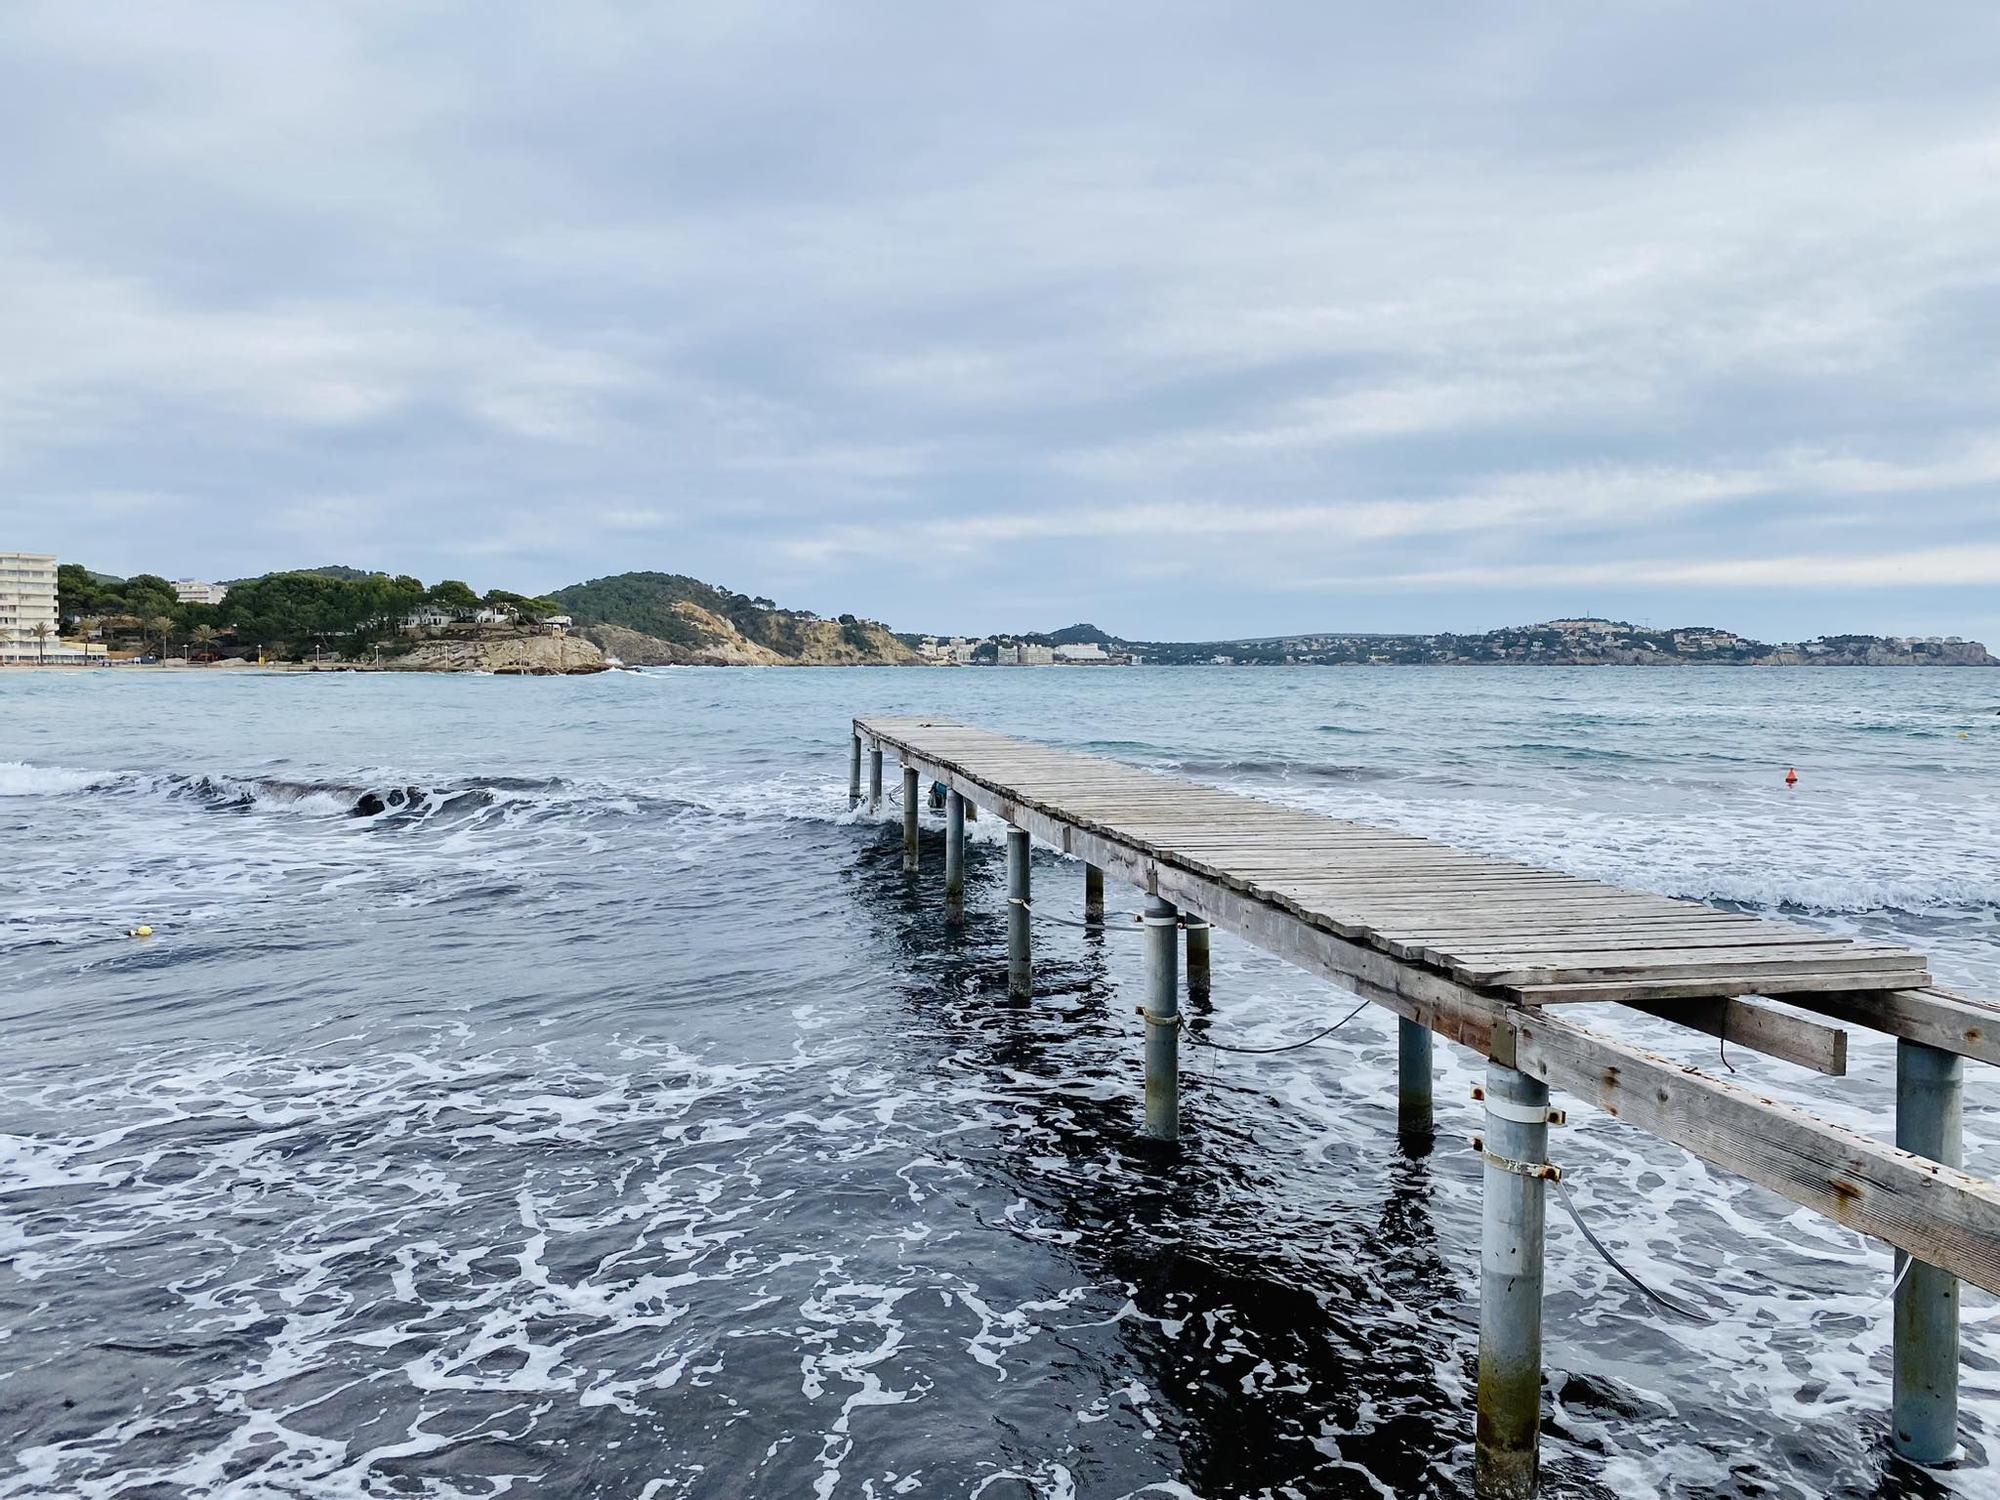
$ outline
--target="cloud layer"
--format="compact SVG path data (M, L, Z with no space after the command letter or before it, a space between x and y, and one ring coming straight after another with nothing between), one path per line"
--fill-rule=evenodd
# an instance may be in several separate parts
M2000 99L1990 88L2000 14L1970 5L1917 22L1810 7L1440 8L1126 6L226 4L103 7L58 1L0 15L0 545L50 549L106 569L221 575L332 559L533 589L645 565L914 628L1050 626L1081 616L1134 633L1184 636L1307 628L1472 627L1587 609L1793 635L1845 628L2000 634Z

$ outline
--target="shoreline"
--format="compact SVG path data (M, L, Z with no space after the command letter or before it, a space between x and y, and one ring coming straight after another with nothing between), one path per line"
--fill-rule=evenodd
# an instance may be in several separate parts
M374 662L270 663L229 665L218 663L6 663L0 663L0 675L20 674L207 675L218 676L324 674L434 676L596 676L608 671L701 670L783 671L852 670L990 671L998 673L1053 672L1116 675L1120 668L871 662L682 663L541 670L470 667L400 667ZM1987 662L1710 662L1678 660L1636 663L1594 661L1448 662L1136 663L1132 666L1173 671L1370 671L1590 669L1653 672L1665 670L1820 671L1976 671L2000 668L2000 659Z

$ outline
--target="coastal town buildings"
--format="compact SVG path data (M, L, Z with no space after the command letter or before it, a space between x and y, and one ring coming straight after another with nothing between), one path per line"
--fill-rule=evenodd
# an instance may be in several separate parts
M924 636L916 644L916 650L925 661L940 665L970 665L975 662L977 649L981 643L978 639L954 636L947 638Z
M910 640L919 657L928 664L947 666L962 665L1039 666L1132 665L1134 659L1128 651L1108 649L1101 643L1049 644L1047 638L921 636Z
M229 591L228 585L189 579L173 580L171 585L179 602L213 605L222 603Z

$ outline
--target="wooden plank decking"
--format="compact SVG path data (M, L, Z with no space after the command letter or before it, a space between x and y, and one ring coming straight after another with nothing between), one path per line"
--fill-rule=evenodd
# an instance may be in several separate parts
M857 731L973 780L1000 797L1291 913L1344 939L1519 1005L1618 1001L1649 1005L1744 996L1921 990L1931 983L1923 958L1904 949L1841 938L1789 923L1731 913L1458 849L1424 837L1352 823L955 723L918 717L857 720Z

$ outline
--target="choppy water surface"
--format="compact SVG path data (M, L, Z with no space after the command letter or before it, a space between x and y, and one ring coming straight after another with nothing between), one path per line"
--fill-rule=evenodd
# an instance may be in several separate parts
M676 671L577 679L0 675L0 1000L8 1044L0 1113L0 1496L1455 1495L1467 1493L1479 1210L1468 1058L1440 1048L1440 1148L1419 1160L1393 1148L1393 1022L1372 1009L1323 1046L1261 1060L1190 1053L1185 1152L1164 1162L1139 1141L1139 953L1127 935L1041 930L1036 1002L1004 998L998 829L976 823L968 931L943 928L935 872L906 882L892 825L845 812L845 722L856 712L934 711L1619 882L1918 944L1943 981L2000 995L2000 673L1903 671ZM1562 1495L1992 1495L2000 1352L1993 1299L1967 1293L1966 1468L1925 1478L1887 1463L1887 1252L1581 1107L1554 1149L1601 1234L1644 1276L1714 1310L1711 1327L1664 1323L1553 1217L1549 1266L1550 1492ZM1295 1039L1343 1012L1342 996L1219 934L1212 1035L1251 1046ZM1850 1079L1826 1082L1737 1051L1739 1075L1883 1136L1890 1131L1890 1046L1857 1037ZM2000 1168L2000 1098L1976 1068L1968 1085L1968 1165ZM1042 851L1034 873L1043 910L1075 909L1080 868ZM1620 1029L1719 1070L1712 1042L1629 1020Z

